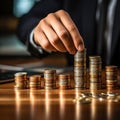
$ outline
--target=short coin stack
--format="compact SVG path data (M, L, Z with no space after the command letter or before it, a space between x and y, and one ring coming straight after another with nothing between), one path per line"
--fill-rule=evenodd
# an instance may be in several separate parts
M28 88L28 84L27 73L25 72L19 72L14 75L15 84L14 88L15 86L15 89L23 89Z
M115 90L116 89L117 79L117 74L118 70L117 72L117 66L106 66L105 70L106 76L106 81L107 91L108 93L112 93L114 89Z
M101 88L101 80L102 66L101 57L99 56L90 56L89 59L90 63L89 61L89 69L90 83L90 89L93 95L96 94L96 91Z
M79 50L74 56L74 77L75 85L75 89L84 89L85 88L85 84L86 78L85 80L86 74L86 49L84 49L84 50L80 52Z
M56 70L48 69L47 68L44 72L44 79L45 83L44 84L44 88L47 90L55 89L56 87Z
M70 74L61 74L58 76L59 84L59 89L63 90L66 89L70 88Z
M33 75L29 77L29 88L32 90L36 89L40 89L41 87L41 75Z

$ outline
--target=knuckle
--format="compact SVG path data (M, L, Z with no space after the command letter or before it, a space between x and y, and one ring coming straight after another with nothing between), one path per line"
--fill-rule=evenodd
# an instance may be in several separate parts
M48 49L50 44L48 44L50 43L46 41L45 43L45 40L42 44L42 46L44 49Z
M62 14L66 14L67 12L64 10L59 10L58 13Z
M51 41L53 44L57 44L59 40L60 39L56 36L54 36Z
M45 23L45 19L42 19L40 22L40 24L44 24Z
M33 37L35 40L39 40L42 33L41 29L37 28L35 28L34 31L33 35L34 33Z
M44 31L45 27L47 24L47 20L45 18L41 20L39 26L38 25L39 29L40 30Z
M54 13L49 13L46 18L50 19L54 17Z
M71 32L75 32L76 29L75 24L74 26L73 24L69 26L69 31Z
M35 27L34 32L34 33L38 32L40 29L40 23Z
M46 20L44 19L42 19L39 24L38 28L40 29L44 29L43 28L46 24Z
M61 30L59 33L60 38L66 38L68 33L67 32L66 30Z

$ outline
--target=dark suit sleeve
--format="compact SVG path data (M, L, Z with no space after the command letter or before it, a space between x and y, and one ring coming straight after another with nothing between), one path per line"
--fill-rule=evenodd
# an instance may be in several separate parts
M49 13L54 12L60 9L62 9L63 1L64 0L40 0L40 2L36 2L32 9L31 8L30 12L21 17L19 21L17 32L17 34L19 38L23 43L27 45L28 50L31 54L36 56L39 57L43 57L48 54L48 53L44 51L43 54L40 53L38 49L34 48L29 41L30 37L30 34L31 32L39 22L42 18L46 17Z

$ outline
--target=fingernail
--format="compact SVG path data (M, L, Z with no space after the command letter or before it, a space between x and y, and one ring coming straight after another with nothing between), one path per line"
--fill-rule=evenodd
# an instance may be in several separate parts
M78 48L78 51L82 51L84 49L84 45L82 44L80 44Z

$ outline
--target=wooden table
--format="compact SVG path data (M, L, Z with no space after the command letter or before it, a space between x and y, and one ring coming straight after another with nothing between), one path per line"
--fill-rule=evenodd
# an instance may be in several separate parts
M114 103L114 102L103 100L105 101L99 101L95 99L94 98L90 104L86 104L74 103L73 100L79 96L81 92L89 92L89 90L85 90L79 91L73 89L65 90L60 90L58 89L47 91L43 89L39 90L32 90L32 91L28 89L24 90L14 90L14 86L13 88L14 83L8 83L10 84L6 84L0 85L0 119L3 120L120 120L120 102ZM98 91L101 92L106 92L106 90L101 90L103 91ZM115 92L120 93L120 89Z
M104 100L103 101L99 101L95 99L92 99L92 102L89 104L81 104L79 103L77 104L73 102L73 99L78 98L81 92L89 92L89 88L88 90L78 90L78 91L74 89L64 90L60 90L58 89L47 91L43 89L37 90L32 90L32 91L28 89L22 90L15 90L14 87L14 83L9 83L5 84L1 84L0 87L0 120L120 120L120 102L115 103L115 102L108 101ZM120 94L120 90L119 89L114 92L116 92ZM97 92L106 92L106 90L101 90ZM8 63L10 65L11 65L12 61L10 64Z

